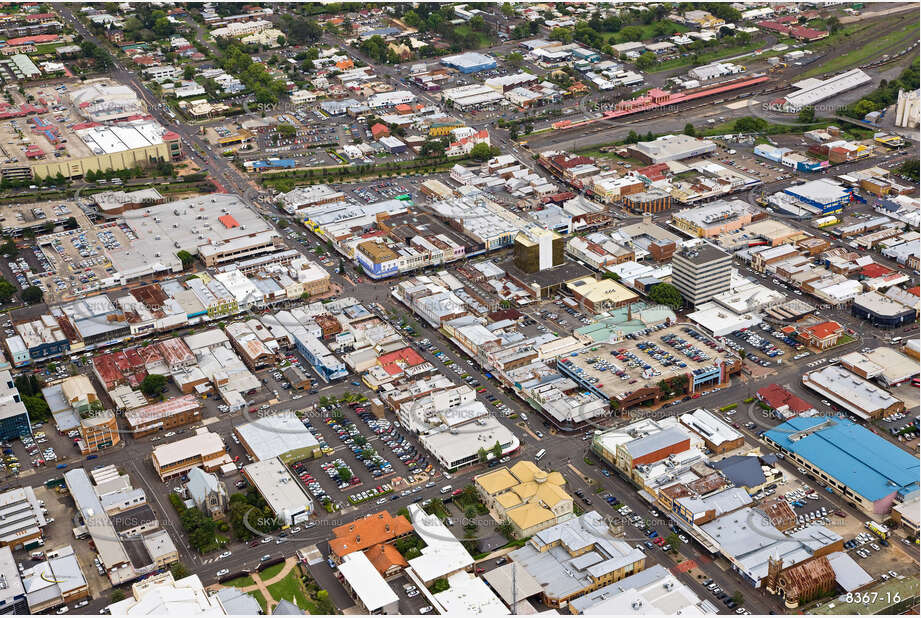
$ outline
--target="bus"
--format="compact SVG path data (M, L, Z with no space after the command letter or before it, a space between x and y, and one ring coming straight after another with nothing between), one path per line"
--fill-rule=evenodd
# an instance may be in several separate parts
M535 457L535 461L540 461L546 453L546 449L541 449L536 453Z
M405 194L398 195L394 198L397 200L404 201L412 201L412 197L411 194L407 193Z
M890 533L889 529L885 526L872 521L867 521L864 526L873 533L883 539L887 539Z

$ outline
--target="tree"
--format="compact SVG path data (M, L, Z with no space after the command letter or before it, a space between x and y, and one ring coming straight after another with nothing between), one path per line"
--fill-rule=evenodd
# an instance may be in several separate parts
M799 112L798 117L798 121L801 123L808 124L814 122L815 118L815 111L814 107L810 106L804 106Z
M744 597L741 591L737 590L733 592L732 599L736 604L742 604L744 601Z
M339 467L337 470L338 477L342 483L346 483L350 481L352 477L352 472L348 468L344 467Z
M734 130L739 133L759 133L764 132L768 127L768 123L766 119L749 116L748 116L737 119L734 123Z
M919 176L921 176L921 172L919 172L919 166L920 168L919 159L913 158L915 159L909 159L903 162L897 169L898 173L915 182L919 182Z
M658 283L650 289L648 296L651 300L657 303L667 305L675 310L683 304L683 299L677 288L671 284L665 283Z
M654 66L657 62L656 55L652 52L645 52L637 58L636 63L637 68L643 70L647 70Z
M514 527L507 518L504 521L495 527L495 531L510 541L514 539Z
M22 401L32 422L45 422L51 417L50 409L45 399L41 395L29 396L22 395Z
M183 579L189 575L189 573L185 566L179 562L175 562L170 568L171 573L173 576L174 580L178 580Z
M194 256L189 252L184 250L180 250L176 255L179 260L181 261L183 270L187 269L191 266L194 261Z
M491 450L494 457L498 459L501 458L502 454L502 449L501 445L497 440Z
M0 279L0 302L6 302L10 300L15 294L18 288L14 285L5 279Z
M482 447L480 447L477 452L480 463L485 463L487 460L487 455L488 457L486 450Z
M521 66L524 60L523 55L519 52L512 52L506 56L506 62L512 66L517 67Z
M607 279L616 281L620 281L621 279L620 275L615 272L610 271L606 271L602 276L603 279Z
M112 603L116 603L125 599L126 597L125 593L120 589L114 589L110 595L110 599Z
M485 161L492 157L492 151L490 145L484 142L476 144L471 150L470 155L473 159L480 161Z
M694 137L696 136L696 130L693 124L688 122L685 126L683 133L686 135Z
M9 239L0 246L0 254L9 259L17 256L19 252L18 248L15 243L12 239Z
M667 544L671 545L674 550L677 551L677 548L681 545L681 541L677 534L673 533L666 537Z
M152 398L160 394L166 385L167 381L165 376L158 374L148 374L139 385L140 389L145 396Z
M42 301L43 297L43 293L39 287L35 286L29 286L23 290L22 296L22 300L28 304L36 304Z

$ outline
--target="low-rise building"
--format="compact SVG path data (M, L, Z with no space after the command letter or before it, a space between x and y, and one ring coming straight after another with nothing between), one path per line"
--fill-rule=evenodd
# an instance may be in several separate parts
M188 425L201 420L202 404L200 398L194 395L184 395L178 397L155 403L139 408L126 411L124 417L126 424L126 429L136 437L142 437L160 431Z
M744 443L744 438L741 433L709 411L701 408L694 411L683 414L679 417L681 423L700 437L708 449L717 455L740 448Z
M764 433L764 440L785 454L787 459L804 468L807 473L853 506L875 517L886 517L900 496L905 496L919 489L919 460L897 446L867 429L844 418L819 416L815 417L796 417Z
M484 503L500 522L507 520L512 524L516 537L521 538L529 537L539 531L565 521L573 516L573 500L563 488L565 480L559 472L546 472L538 468L533 462L521 460L509 468L503 467L474 477L474 484Z
M830 365L802 375L802 384L813 390L863 420L876 419L905 410L905 403L886 391L837 365Z
M279 458L266 459L244 466L243 473L252 486L260 493L275 516L277 523L284 527L290 526L307 521L314 508L313 500L308 496L300 482L291 473Z
M605 519L597 512L591 511L580 516L534 534L525 546L510 553L509 557L539 581L542 587L541 600L547 607L562 608L575 599L642 571L645 567L645 554L615 536Z
M200 428L190 437L170 443L160 445L154 448L151 454L151 461L155 470L162 480L180 475L196 467L200 467L204 470L209 472L217 470L223 465L231 462L231 458L227 455L223 441L218 434L212 433L205 428Z

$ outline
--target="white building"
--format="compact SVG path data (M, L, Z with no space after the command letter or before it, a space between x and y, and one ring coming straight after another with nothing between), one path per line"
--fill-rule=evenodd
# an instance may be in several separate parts
M336 576L359 606L364 614L399 614L399 598L390 586L363 552L356 551L346 555L338 566ZM416 505L409 505L411 509Z

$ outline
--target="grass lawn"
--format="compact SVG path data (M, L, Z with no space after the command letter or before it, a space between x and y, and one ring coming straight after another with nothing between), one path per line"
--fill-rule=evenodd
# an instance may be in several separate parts
M264 582L269 580L276 576L283 570L285 566L285 562L281 562L269 567L259 572L260 579Z
M263 615L268 614L267 607L267 601L264 596L261 592L257 590L250 593L255 599L257 601L261 608Z
M473 32L472 28L468 25L465 24L454 27L454 31L460 36L462 40L466 41L468 36ZM477 36L478 41L476 48L488 47L491 43L489 36L487 34L480 32L473 33Z
M247 575L225 582L224 581L222 585L230 587L237 587L244 588L255 585L255 583L252 577Z
M317 606L309 599L300 579L297 569L293 569L284 579L268 587L268 591L276 602L283 600L291 601L300 608L304 610L308 610L311 614L318 614Z
M697 66L701 66L722 59L748 53L758 49L766 47L764 41L759 39L748 43L750 44L731 47L724 47L698 53L698 59ZM692 65L692 54L690 53L686 56L680 57L657 64L650 70L654 73Z
M649 24L634 24L643 29L643 34L639 40L647 41L661 35L656 31L656 22ZM678 24L670 21L668 23L669 28L666 34L670 35L687 32L691 29L683 24ZM621 32L611 33L606 35L606 42L611 45L630 41L623 37Z
M854 342L857 339L846 334L842 334L838 339L834 346L838 346Z
M836 73L850 66L864 64L880 55L883 51L889 49L903 39L917 39L919 27L918 21L911 21L901 30L894 31L884 36L873 39L843 55L830 54L830 60L804 73L802 77L808 77L826 73Z

